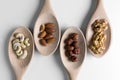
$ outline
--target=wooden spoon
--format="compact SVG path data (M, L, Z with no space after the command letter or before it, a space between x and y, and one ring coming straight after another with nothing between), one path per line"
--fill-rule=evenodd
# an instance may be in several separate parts
M88 46L88 50L90 51L90 54L91 52L93 56L94 55L96 57L100 57L104 55L107 51L110 45L111 39L111 30L108 17L107 16L104 9L103 5L102 0L98 0L98 5L94 14L91 19L89 23L86 31L86 36L87 44L89 47L91 39L93 35L94 34L91 26L94 22L95 20L100 19L105 19L108 23L108 29L103 33L106 34L107 38L106 36L106 40L104 44L105 44L105 49L102 54L96 54L92 51L91 51Z
M61 35L60 29L56 18L51 8L50 4L50 0L45 0L45 2L42 10L41 13L38 18L35 25L34 30L34 38L36 46L36 47L41 54L45 56L47 56L54 53L56 50L59 44L60 39ZM54 23L55 25L55 29L56 31L54 37L55 35L56 40L53 44L49 44L46 46L42 46L39 41L40 39L39 40L38 35L40 32L40 26L41 24L45 24L46 23Z
M33 55L34 49L34 44L33 37L31 33L28 29L24 27L19 27L21 28L16 29L11 36L9 42L8 50L9 56L10 61L16 75L17 80L22 80L23 75L25 72L30 62ZM21 33L25 35L25 37L29 38L30 40L29 39L30 46L27 48L26 48L28 52L28 54L26 58L24 59L18 59L18 58L15 53L12 47L12 40L16 38L13 36L17 33Z
M69 74L71 80L76 80L81 66L84 60L86 51L87 51L86 48L86 44L84 36L80 29L72 27L70 28L68 28L64 33L61 40L60 47L60 53L62 61L65 67ZM79 35L79 42L80 48L81 52L80 50L79 60L76 62L72 62L68 60L68 56L67 58L65 54L65 48L64 50L65 45L65 41L71 33L78 33Z

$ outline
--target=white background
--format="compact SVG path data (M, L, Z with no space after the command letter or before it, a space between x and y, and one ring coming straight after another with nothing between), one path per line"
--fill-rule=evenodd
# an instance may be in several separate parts
M8 41L11 34L17 27L22 26L28 26L32 30L34 26L34 22L35 22L38 16L44 1L45 0L0 0L0 80L16 80L15 75L11 67L8 57L8 50L7 52L8 45ZM87 53L87 55L83 65L82 65L79 76L78 75L78 80L120 80L120 30L120 1L118 0L103 0L106 12L110 20L112 31L112 41L111 46L109 50L106 55L101 58L96 58ZM55 13L63 33L65 29L70 26L76 26L80 28L82 27L82 29L84 32L87 25L87 24L95 9L97 0L51 0L51 4L53 9ZM63 66L59 55L59 50L57 50L57 51L54 55L46 57L42 56L35 49L35 52L32 60L30 65L27 70L26 74L24 75L23 80L70 80L68 79L66 71Z

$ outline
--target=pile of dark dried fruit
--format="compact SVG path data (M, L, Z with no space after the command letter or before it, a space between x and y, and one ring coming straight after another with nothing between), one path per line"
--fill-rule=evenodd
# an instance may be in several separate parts
M40 34L39 32L38 38L40 38L40 44L44 46L47 46L47 44L50 44L55 42L56 40L55 36L54 35L55 31L56 32L55 28L55 24L53 23L45 23L47 24L42 24L40 27Z
M79 40L79 35L76 33L72 33L72 35L71 33L65 41L65 53L69 60L73 62L77 62L78 61L78 57L80 53L80 49L79 42L78 38Z

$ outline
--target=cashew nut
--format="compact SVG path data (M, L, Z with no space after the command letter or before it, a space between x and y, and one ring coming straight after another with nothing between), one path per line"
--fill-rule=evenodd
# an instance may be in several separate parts
M19 52L16 51L16 54L19 58L23 53L23 51L22 50Z
M20 42L19 41L19 39L14 39L12 42L12 44Z
M20 39L21 42L23 42L25 37L22 33L18 33L14 36L19 39Z
M18 42L16 43L14 43L13 46L13 50L17 50L18 48L18 46L19 48L21 44Z
M21 46L18 46L17 51L16 49L16 53L18 53L22 50Z
M15 34L15 38L12 42L12 46L14 51L15 51L17 57L21 59L25 59L27 57L28 53L26 49L24 49L28 46L30 46L29 39L30 38L24 38L26 37L22 34L20 33L16 33L18 34Z
M26 47L26 46L22 41L21 46L24 50Z
M24 42L26 44L24 45L30 46L29 39L30 38L26 38Z
M25 59L26 58L28 53L27 54L27 50L23 50L23 54L18 58L23 59Z

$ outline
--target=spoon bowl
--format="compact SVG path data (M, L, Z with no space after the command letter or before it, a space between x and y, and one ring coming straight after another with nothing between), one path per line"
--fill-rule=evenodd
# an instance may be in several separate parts
M49 0L45 0L45 2L42 10L41 13L38 18L35 24L34 31L34 38L36 46L36 47L41 54L45 56L47 56L53 54L56 50L59 44L60 38L60 34L61 34L60 30L59 25L55 16L52 10L50 5L50 1ZM45 24L47 23L54 23L55 25L55 31L56 29L55 35L54 35L56 39L55 43L47 45L48 46L42 46L39 41L38 34L40 33L39 29L40 31L40 25Z
M105 12L103 5L102 0L98 0L98 5L95 12L94 13L88 25L86 32L86 37L88 49L90 53L92 53L93 56L98 57L102 57L108 50L110 45L111 39L111 29L110 25L109 20ZM94 22L95 20L99 20L97 19L103 19L107 21L108 23L108 28L104 33L107 37L106 36L106 41L104 42L105 48L105 49L102 54L96 54L92 51L89 49L90 42L92 37L94 33L91 26Z
M84 60L86 51L86 44L84 36L81 30L77 28L72 27L68 29L64 32L64 33L61 40L60 47L60 53L62 61L64 65L70 76L71 80L76 80L77 76L79 72L79 70ZM64 48L65 44L64 41L68 38L69 34L72 34L70 33L75 33L79 34L79 42L80 48L81 52L80 50L79 60L77 62L73 62L69 61L65 54L65 49Z
M8 49L9 57L10 61L16 75L17 80L21 80L23 75L25 72L32 58L34 50L34 45L33 41L34 43L33 38L31 32L26 28L25 27L21 27L21 28L16 29L12 34L10 38L9 43ZM17 56L16 56L14 51L12 47L12 41L14 38L14 34L16 34L17 33L21 33L25 35L26 38L27 36L30 40L29 39L30 46L27 48L26 49L28 52L28 54L26 58L24 59L18 59Z

